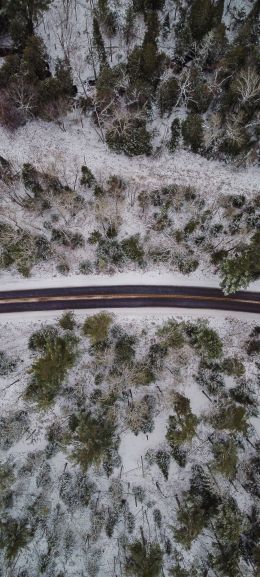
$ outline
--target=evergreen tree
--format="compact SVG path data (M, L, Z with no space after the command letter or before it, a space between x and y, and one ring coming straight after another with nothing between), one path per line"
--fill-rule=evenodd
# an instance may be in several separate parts
M99 24L98 20L95 16L93 19L93 39L94 45L97 51L100 63L101 64L106 64L107 60L105 48L103 38L101 33Z
M180 118L175 118L172 123L171 126L171 137L169 141L168 146L170 152L174 152L177 148L179 144L181 136L181 123L179 119Z
M14 29L16 23L22 27L24 21L24 27L26 36L30 36L34 34L34 26L37 22L42 13L47 10L52 0L7 0L6 11L8 16L11 21L11 30Z
M169 418L169 423L167 431L166 438L173 449L181 444L186 442L190 442L193 438L196 432L196 428L198 423L197 417L191 412L189 399L178 393L175 394L174 407L176 412L176 416L172 414Z
M29 543L33 536L33 530L26 519L18 519L18 520L8 517L4 520L6 521L0 520L0 549L4 550L7 561L10 562L14 560L21 549L25 548L28 543Z
M167 80L163 81L159 86L158 93L158 103L160 110L161 116L165 113L170 113L173 108L176 104L178 99L179 90L179 86L177 78L172 77Z
M223 502L220 506L218 513L212 524L213 533L215 538L214 545L216 553L212 560L212 564L220 576L225 577L237 577L240 573L239 569L240 557L240 538L241 534L247 525L247 522L239 510L234 500L232 499Z
M160 32L160 24L158 16L156 11L148 11L145 15L146 30L143 42L143 46L154 43L156 46L156 42Z
M216 493L212 483L212 481L201 465L197 464L197 465L192 466L192 475L190 483L190 494L197 506L200 507L204 515L205 520L209 520L211 517L217 513L220 501L219 497Z
M220 23L221 21L224 5L224 0L218 0L215 5L212 0L195 0L192 3L190 15L190 24L192 35L195 40L200 41L206 33L210 31L213 27Z
M182 545L186 549L190 549L192 543L199 535L205 526L206 524L206 519L203 510L190 498L188 494L185 494L185 498L178 509L177 514L178 527L174 529L174 534L176 541Z
M215 459L215 461L213 465L216 470L221 473L228 478L231 479L235 478L236 473L238 457L237 456L237 447L235 441L232 437L228 437L225 439L220 439L219 442L214 442L213 447L213 452Z
M170 456L168 452L164 450L158 450L156 453L156 462L162 473L166 481L168 480L169 467L170 463Z
M39 37L35 36L31 36L27 41L26 45L23 52L22 68L24 69L29 78L31 82L37 82L45 79L50 76L47 53L43 42Z
M134 16L135 18L133 7L132 5L129 5L127 9L124 30L123 29L125 41L127 45L130 43L133 38L134 34Z
M199 114L190 114L182 123L182 133L185 145L191 148L192 152L199 152L203 145L203 132L202 119Z
M221 430L225 430L230 431L234 433L240 433L243 435L248 435L249 425L247 418L248 417L247 413L246 408L231 401L223 401L218 407L218 409L210 416L210 421L216 429Z
M161 549L158 543L146 543L143 537L143 541L136 541L128 547L129 552L129 556L126 557L126 566L125 564L126 573L132 575L136 577L159 577L161 570L162 566L163 554Z
M243 249L234 257L224 259L221 264L220 273L222 277L221 285L225 294L229 294L238 290L241 288L246 288L250 281L255 280L260 277L260 261L259 257L260 245L260 231L257 231L253 237L250 244Z

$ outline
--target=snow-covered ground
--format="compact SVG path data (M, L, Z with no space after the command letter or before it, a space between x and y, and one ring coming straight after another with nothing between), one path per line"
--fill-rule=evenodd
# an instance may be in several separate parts
M65 175L70 184L75 184L75 176L81 165L86 164L93 172L95 176L101 180L115 174L137 186L150 189L169 184L174 183L186 186L193 186L205 196L214 198L221 194L240 194L251 195L259 191L260 168L255 166L244 168L226 165L222 162L208 160L196 154L182 150L178 151L173 155L164 152L163 156L130 158L124 155L111 152L98 136L90 120L82 118L77 110L65 119L65 132L53 124L37 120L30 122L25 126L18 129L15 133L10 133L1 127L0 154L12 161L15 167L19 167L26 162L32 163L39 169Z
M5 272L1 273L0 278L0 290L12 290L36 288L68 287L79 286L98 286L121 285L161 285L184 286L219 287L219 280L217 275L208 274L204 276L200 273L196 271L187 275L183 275L179 273L155 271L146 272L132 271L125 272L108 275L101 274L95 275L70 275L66 277L57 273L54 277L35 277L27 279L19 278L16 275ZM247 290L252 291L260 291L260 280L250 283Z

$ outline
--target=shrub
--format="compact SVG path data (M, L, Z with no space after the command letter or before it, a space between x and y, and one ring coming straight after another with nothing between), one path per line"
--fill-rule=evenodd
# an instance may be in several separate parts
M91 261L89 260L84 260L79 263L79 271L81 274L85 274L85 275L89 274L93 272L93 266Z
M153 417L154 413L155 403L155 399L152 395L146 394L140 400L135 402L128 408L126 421L128 426L133 431L136 436L139 432L148 433L152 431L154 427Z
M97 418L88 413L85 412L80 415L78 425L75 432L75 437L77 442L77 446L74 450L72 456L75 461L79 463L83 470L87 470L92 464L100 465L108 450L112 447L116 445L115 434L115 424L101 415Z
M63 245L70 248L74 250L75 249L84 246L85 242L83 235L81 233L77 232L72 233L72 232L63 229L59 229L53 228L52 231L51 241L56 243L60 245Z
M112 128L106 132L106 142L111 149L117 152L124 152L129 156L134 156L144 154L149 154L152 152L151 139L151 135L147 130L145 120L139 117L126 117L120 120L114 120Z
M151 368L150 367L148 362L148 364L140 362L135 362L135 368L133 378L135 384L138 385L143 385L141 386L147 385L155 381L155 375Z
M0 350L0 376L7 376L7 375L15 370L17 365L17 359L12 358L7 355L4 351Z
M224 359L222 364L222 368L225 373L230 376L241 377L245 372L245 368L242 362L239 358L235 357L228 357Z
M13 229L11 226L4 223L0 223L0 246L2 249L0 256L0 268L8 268L14 265L23 276L29 276L33 265L42 260L46 260L51 254L50 242L44 237L33 235L26 231Z
M129 260L136 262L140 265L143 264L144 252L144 250L140 243L140 238L138 234L129 237L125 239L121 242L121 246L124 253Z
M8 130L13 131L22 126L26 124L26 115L23 110L19 110L11 100L7 92L1 91L0 94L0 123L8 129Z
M113 318L112 315L106 312L101 312L89 317L85 321L83 325L83 334L89 337L92 344L94 345L106 341Z
M76 323L74 314L70 311L68 311L63 314L59 321L59 325L65 330L69 330L70 331L74 330Z
M134 346L136 342L136 338L132 335L128 335L127 333L120 334L119 338L116 342L115 347L115 363L118 364L129 364L133 359L135 355L135 350Z
M185 257L183 258L179 257L178 260L178 265L179 269L182 274L189 274L197 269L199 265L199 261L195 258L189 257Z
M191 343L199 352L203 357L209 360L213 359L218 358L222 355L222 348L223 350L222 340L214 329L209 328L205 322L202 321L190 327L190 333ZM187 325L187 329L189 333L189 328Z
M67 275L69 273L70 269L69 265L66 260L62 259L57 265L56 268L59 273L63 275Z
M174 320L168 320L163 326L158 329L157 333L161 340L162 345L168 348L175 348L179 349L183 346L185 342L182 327L179 323Z
M81 185L86 185L90 187L94 185L96 182L96 180L93 174L89 168L85 165L82 165L81 168L81 175L82 173L81 179L80 181Z
M46 352L48 348L55 344L56 339L58 335L58 331L56 327L52 325L45 325L44 327L32 334L29 338L28 344L28 348L33 351Z
M194 152L198 152L202 148L203 144L203 132L202 119L199 114L189 114L187 118L182 123L182 135L184 140L184 144L188 147Z

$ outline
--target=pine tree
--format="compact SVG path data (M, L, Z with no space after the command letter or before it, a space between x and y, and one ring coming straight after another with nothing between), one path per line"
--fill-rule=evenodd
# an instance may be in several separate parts
M246 288L248 284L251 280L256 280L260 275L260 261L259 257L260 245L260 231L257 231L252 238L250 244L239 251L241 252L236 255L237 256L224 259L221 265L220 273L222 277L221 287L223 288L225 294L229 294L241 288Z
M136 541L129 546L129 556L126 557L126 566L125 564L126 573L132 575L136 577L159 577L161 572L163 555L162 551L158 543L147 543L143 537L142 541ZM142 534L143 536L143 529Z
M134 11L132 5L128 6L126 16L124 30L123 29L125 41L127 45L130 43L134 36Z
M23 58L22 65L31 82L36 82L44 79L50 76L47 53L44 45L42 41L39 37L35 36L31 36L28 40L25 47L23 54Z
M107 60L105 48L103 38L100 29L98 20L95 16L93 19L93 41L99 57L100 64L106 64Z
M174 152L177 148L179 144L181 136L181 124L179 118L175 118L172 123L171 126L171 137L168 146L170 152Z
M170 456L168 452L164 450L158 450L156 453L156 462L162 473L166 482L168 479L169 468L170 462Z
M206 33L210 31L213 27L220 23L221 21L224 5L224 0L218 0L217 4L214 4L212 0L195 0L192 4L190 16L190 25L193 37L195 40L200 41Z
M216 518L212 523L212 528L215 539L214 544L213 543L216 553L212 560L213 567L217 569L218 575L225 577L237 577L240 573L239 569L240 557L240 542L241 534L245 529L248 523L238 508L234 500L231 499L221 504Z
M220 439L220 441L213 444L213 452L215 459L213 466L217 471L221 473L225 476L230 479L234 478L236 474L237 464L238 459L237 454L237 447L235 441L232 437L228 437L225 439Z
M177 78L171 77L160 84L158 92L158 103L160 110L161 116L165 113L170 113L177 102L178 98L179 90L179 86Z
M192 543L199 535L205 526L206 524L206 519L203 510L197 505L193 501L189 496L189 494L185 494L185 498L181 504L177 512L177 520L179 526L174 530L174 534L176 541L182 545L186 549L190 549Z
M202 119L199 114L190 114L182 123L182 133L185 145L191 148L192 152L199 152L203 145L203 132Z
M27 36L30 36L34 34L34 26L37 22L40 16L43 12L47 10L52 0L9 0L9 2L7 1L6 13L10 19L22 20L26 22L26 28Z

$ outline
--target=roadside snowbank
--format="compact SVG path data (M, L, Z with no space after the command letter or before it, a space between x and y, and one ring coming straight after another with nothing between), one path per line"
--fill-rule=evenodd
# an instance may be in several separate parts
M90 275L72 275L66 276L57 274L53 277L48 277L20 278L7 272L0 274L0 290L14 290L25 289L59 287L88 286L131 285L155 285L190 286L213 287L218 288L220 280L218 276L213 274L205 276L196 271L188 275L173 272L151 271L144 272L136 271L129 271L110 275L106 274ZM252 290L260 291L260 280L249 285L248 290Z

